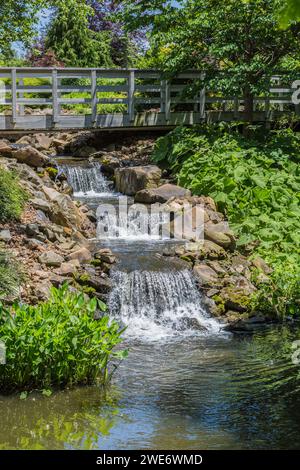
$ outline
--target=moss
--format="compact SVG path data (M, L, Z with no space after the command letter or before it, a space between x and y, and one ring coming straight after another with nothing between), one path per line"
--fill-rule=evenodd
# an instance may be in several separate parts
M73 275L76 282L80 284L85 284L89 282L90 280L90 275L86 273L82 274L80 274L77 272L76 271Z
M58 170L55 168L51 167L47 167L46 170L46 171L51 179L55 180L56 176L57 178Z
M102 265L102 261L98 259L94 259L89 263L93 266L96 267L100 267Z

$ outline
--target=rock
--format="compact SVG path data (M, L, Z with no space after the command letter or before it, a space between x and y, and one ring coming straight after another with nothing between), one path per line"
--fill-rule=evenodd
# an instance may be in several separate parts
M13 149L12 148L9 143L4 140L0 140L0 156L9 157L11 157Z
M97 149L94 147L87 145L79 148L73 152L73 156L76 157L88 157L97 152Z
M194 274L200 285L200 286L205 285L213 285L218 282L218 277L215 271L207 265L205 264L198 264L194 266L193 271Z
M51 221L58 225L65 226L70 228L75 227L82 229L90 223L86 216L79 209L73 201L71 197L65 194L61 194L57 191L55 189L43 186L42 190L48 198L52 203L51 208L49 215Z
M95 259L103 261L104 263L113 264L116 262L116 257L115 257L110 249L104 249L106 248L99 250L94 254L94 257Z
M43 211L45 213L49 213L51 209L51 207L49 203L45 200L40 198L34 198L36 199L32 199L31 202L32 205L35 209Z
M271 274L273 270L272 269L272 268L267 265L267 264L261 257L257 256L252 260L252 263L254 266L265 274Z
M78 250L75 251L68 255L67 259L68 261L73 260L78 260L80 264L86 263L92 260L92 255L90 251L85 247L83 247Z
M11 241L12 238L10 230L6 229L8 230L1 230L0 233L0 241L7 242Z
M114 175L115 170L120 167L120 163L119 159L111 155L107 154L103 156L99 159L99 160L101 164L101 171L106 174L109 175Z
M43 232L45 236L49 241L54 242L57 238L53 231L50 228L46 227L43 230Z
M188 190L172 184L165 184L157 188L146 188L137 192L135 196L135 202L147 203L150 204L158 202L159 203L164 203L168 201L174 197L186 197L191 196L191 192Z
M213 260L226 258L226 251L220 246L211 241L207 240L192 243L188 243L183 247L181 247L175 251L177 255L182 256L188 253L194 253L196 258L201 259L208 259Z
M87 282L88 286L91 287L97 291L95 292L103 293L101 294L109 293L111 289L112 285L111 280L108 278L103 278L99 276L90 276L89 280Z
M50 290L52 286L51 282L47 281L45 281L41 283L40 282L35 286L34 291L34 295L40 300L46 300L48 299L50 294Z
M49 150L50 147L52 143L52 140L48 135L44 134L36 134L35 137L35 147L39 150Z
M15 164L15 169L21 179L27 180L31 182L35 187L40 188L42 187L44 183L43 181L37 174L34 170L25 164Z
M204 235L205 239L209 240L221 246L226 249L234 250L235 246L235 238L233 232L230 231L228 224L224 223L218 223L216 224L206 224L204 230Z
M45 243L41 242L41 241L34 238L30 238L32 239L25 240L25 241L30 249L35 250L43 251L46 246Z
M44 155L36 149L30 146L26 146L18 149L12 152L12 157L17 159L17 161L21 163L25 163L30 166L35 168L42 167L46 166L49 162L49 157L48 157Z
M63 257L56 253L52 251L49 251L44 253L39 256L39 261L47 266L52 267L59 267L63 263L64 259Z
M239 288L235 286L228 286L230 287L225 287L220 291L219 295L221 299L225 306L226 310L232 310L240 312L246 312L250 305L251 300L249 294L244 290Z
M59 270L56 271L56 274L63 276L66 276L73 275L77 270L80 266L80 264L78 260L76 259L71 261L63 263L62 263L59 269Z
M30 237L38 237L36 236L40 235L39 226L37 224L31 223L29 224L27 224L25 230L26 234Z
M157 166L151 165L146 166L140 166L134 167L120 168L115 170L115 175L116 189L121 192L127 195L135 195L139 190L147 189L156 188L159 184L161 176L161 170Z

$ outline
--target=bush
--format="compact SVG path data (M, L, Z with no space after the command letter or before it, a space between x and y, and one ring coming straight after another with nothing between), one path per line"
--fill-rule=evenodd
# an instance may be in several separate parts
M0 250L0 299L8 299L11 297L15 298L19 291L19 287L22 277L20 272L19 267L14 259L5 252Z
M22 212L25 203L27 198L26 193L20 186L18 182L18 177L13 173L0 167L0 222L6 222L6 221L19 218Z
M273 285L264 287L262 295L257 297L257 307L270 308L279 315L299 313L300 285L300 169L299 165L300 155L300 135L288 129L269 133L264 138L247 139L226 126L206 126L191 129L179 128L159 140L153 155L154 161L169 165L177 176L178 184L188 188L196 195L205 195L213 197L219 209L226 213L232 228L239 237L238 244L242 250L246 248L261 255L274 268ZM274 294L274 285L279 289Z
M0 303L0 339L6 346L6 364L0 366L0 390L5 393L20 390L47 389L51 387L64 387L79 384L91 384L97 382L104 384L110 379L111 373L108 368L112 358L121 359L126 356L126 351L112 352L116 345L120 343L122 331L116 321L110 321L108 316L103 316L98 320L94 320L94 315L97 309L105 310L105 304L97 299L85 300L84 295L72 292L66 284L60 289L52 288L49 300L36 306L17 304L10 309L6 309Z

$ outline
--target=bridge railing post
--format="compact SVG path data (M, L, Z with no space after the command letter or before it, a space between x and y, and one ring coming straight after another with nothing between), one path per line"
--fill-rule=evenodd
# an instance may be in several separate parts
M135 85L135 74L134 70L130 70L129 72L128 83L128 110L129 118L130 122L133 122L135 117L135 105L134 101Z
M165 91L165 120L168 122L170 120L171 106L171 97L170 82L169 80L165 80L165 87L164 85Z
M59 114L58 105L58 82L57 71L55 68L52 72L52 104L53 108L52 115L53 124L56 124L58 121Z
M17 75L16 70L14 67L11 71L11 86L12 106L12 121L15 125L16 122L17 116Z
M91 73L91 102L92 120L92 124L95 124L97 119L97 72L96 70L92 70Z

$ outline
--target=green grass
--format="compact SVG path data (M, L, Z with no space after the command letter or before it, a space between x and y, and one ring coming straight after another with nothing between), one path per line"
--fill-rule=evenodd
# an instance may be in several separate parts
M21 187L19 183L17 175L10 171L4 169L0 167L0 222L7 222L7 221L19 219L25 204L27 197L26 193Z
M20 271L19 267L15 260L5 251L0 247L0 299L8 299L17 295L19 291L19 286L22 279L22 275Z
M95 299L87 300L83 294L72 292L66 284L60 289L52 288L49 300L34 306L16 304L11 308L6 308L0 304L0 339L6 346L6 364L0 365L0 392L7 393L16 391L47 390L52 387L65 387L80 384L92 384L96 382L103 384L108 382L115 367L113 361L118 362L126 356L126 351L115 352L114 348L121 342L122 331L117 323L104 314L100 320L94 320L94 315L97 309L105 310L105 304Z

